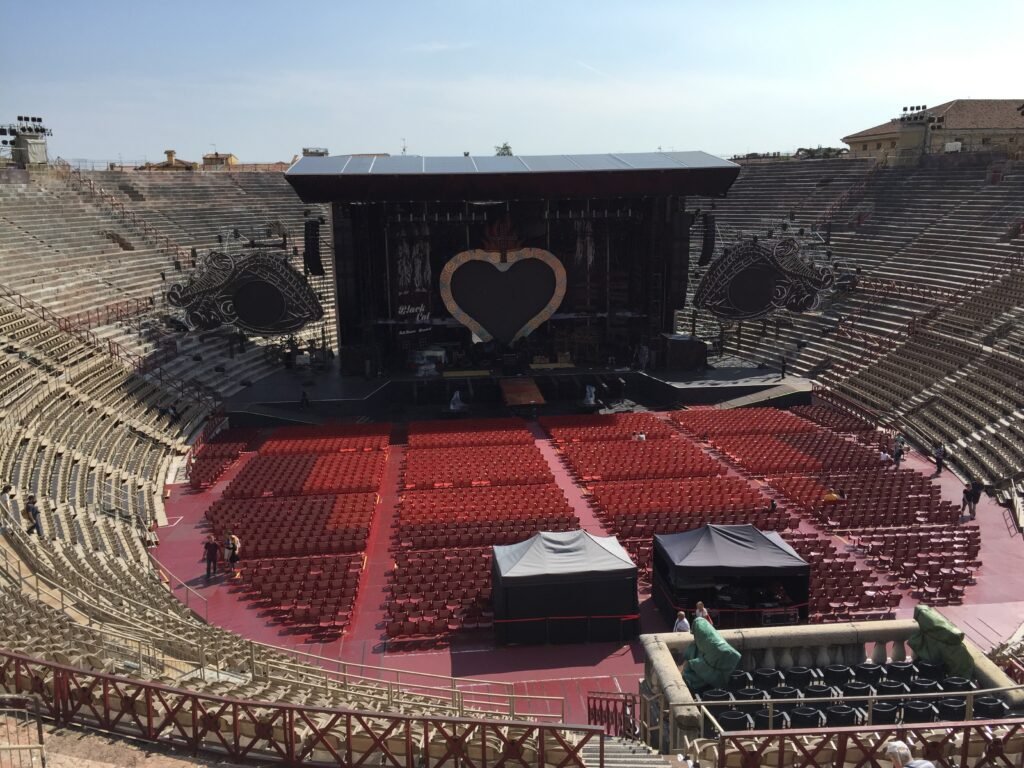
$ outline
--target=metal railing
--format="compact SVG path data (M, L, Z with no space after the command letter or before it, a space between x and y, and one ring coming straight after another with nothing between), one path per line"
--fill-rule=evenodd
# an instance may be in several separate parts
M39 697L32 695L12 696L0 695L0 766L7 768L45 768L47 763L44 746L44 735Z
M584 768L582 749L589 744L598 745L598 760L587 763L585 768L604 768L604 730L596 726L549 724L517 720L457 718L311 706L223 697L71 667L0 649L0 684L12 691L38 694L44 715L58 722L85 725L105 732L227 757L231 761L262 760L292 766L310 763L341 766L386 765L395 768L431 768L448 764L469 768L504 765L528 768Z
M208 600L191 587L182 579L160 564L155 558L152 553L147 550L146 554L151 567L161 578L171 593L193 613L204 622L208 624ZM183 594L183 598L178 596Z
M254 679L309 680L311 675L322 676L325 683L339 685L345 689L358 689L368 698L389 706L407 699L411 695L429 696L435 709L459 716L499 716L555 723L565 720L565 698L518 694L513 683L463 677L454 677L344 661L288 648L238 639L238 647L232 655L237 656L247 646L248 672ZM0 548L0 568L16 583L23 585L39 599L47 595L52 604L74 609L86 616L91 627L93 614L99 613L127 626L136 626L150 637L166 642L179 649L178 667L183 663L192 665L185 671L197 673L204 681L210 673L219 678L223 659L220 650L208 651L202 640L197 641L167 629L142 622L134 614L118 612L113 606L123 604L134 606L136 614L151 608L93 582L88 585L106 601L102 606L87 591L63 586L37 571L25 572L20 559L12 563ZM19 529L9 540L27 561L33 557L31 547ZM183 633L200 628L183 626ZM197 594L197 599L205 606L205 599Z
M140 356L111 339L103 340L87 328L77 326L66 318L58 315L7 286L0 283L0 298L63 332L104 353L139 374L151 377L158 383L186 398L190 398L212 411L217 405L217 400L203 389L172 376L163 369L161 364L175 357L176 353L165 350L147 357Z
M588 693L586 699L589 724L604 727L606 735L636 739L640 734L637 719L638 711L638 694L623 692L594 692Z
M761 730L719 731L717 743L712 742L713 760L718 768L737 766L783 766L797 765L803 768L831 768L844 765L853 768L882 768L892 762L884 753L889 740L898 739L904 741L915 755L940 767L969 766L973 768L1015 768L1019 766L1024 745L1024 717L997 720L983 720L886 725L804 728L769 731ZM706 746L702 754L708 759Z

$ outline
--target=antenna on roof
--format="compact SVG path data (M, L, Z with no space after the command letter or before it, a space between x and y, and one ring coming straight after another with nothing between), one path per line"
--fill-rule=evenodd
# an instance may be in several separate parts
M401 153L403 156L406 155L407 151L406 139L403 137L401 140L402 144L401 149Z

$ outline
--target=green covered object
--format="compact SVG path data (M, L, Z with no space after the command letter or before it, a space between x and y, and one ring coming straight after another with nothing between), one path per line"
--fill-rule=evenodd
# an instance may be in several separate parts
M970 654L964 644L964 633L931 607L918 604L914 612L914 618L918 625L918 631L907 641L917 657L933 663L942 663L948 674L971 679L974 671L974 663Z
M686 683L691 689L722 688L726 686L730 675L739 663L741 654L720 636L711 623L702 618L695 618L690 629L695 639L685 654L686 668L683 675Z

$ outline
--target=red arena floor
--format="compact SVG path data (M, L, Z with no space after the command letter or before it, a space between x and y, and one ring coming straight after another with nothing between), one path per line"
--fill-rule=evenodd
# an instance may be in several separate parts
M321 663L330 668L338 662L407 671L514 683L517 694L564 697L566 722L586 722L586 694L592 691L635 691L644 666L639 643L496 647L490 631L460 632L439 646L397 649L387 639L388 573L395 568L392 546L408 438L404 427L396 427L392 434L375 509L365 545L365 562L352 614L343 636L325 641L272 619L264 607L240 598L237 583L220 576L207 585L201 558L203 541L208 531L204 514L256 455L245 451L212 486L197 491L187 484L170 485L167 503L168 525L159 531L160 544L152 552L173 580L182 579L194 593L178 588L175 593L211 622L257 641L323 657ZM978 506L977 526L981 529L981 566L975 573L976 584L968 587L962 604L939 608L985 650L1013 634L1024 616L1024 572L1019 568L1023 544L1007 512L986 496ZM535 421L525 424L580 527L597 535L610 535L587 500L587 493L562 459L556 444ZM669 629L646 591L641 590L641 632L657 632ZM962 485L948 470L935 480L943 498L959 507ZM930 476L934 467L916 452L911 452L903 465ZM895 615L909 618L916 602L905 589ZM731 461L726 473L744 479L756 488L764 486ZM852 551L852 542L840 536L831 537L839 552ZM701 450L720 461L721 455L705 439L697 438ZM799 530L813 533L817 527L801 516ZM549 705L542 701L532 705L542 710ZM780 497L780 509L787 511L787 503Z

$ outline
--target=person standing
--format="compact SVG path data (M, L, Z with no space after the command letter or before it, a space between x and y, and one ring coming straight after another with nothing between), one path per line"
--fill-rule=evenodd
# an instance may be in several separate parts
M40 511L37 505L35 495L29 495L26 500L25 509L25 514L32 522L27 531L28 534L36 533L37 536L42 536Z
M983 485L978 479L972 479L970 485L970 493L968 506L970 514L970 519L973 520L976 518L977 504L979 503L983 490Z
M701 618L707 621L713 625L711 618L702 601L698 601L696 604L695 610L694 612L695 618Z
M227 558L229 571L234 579L239 579L241 575L237 565L240 559L240 555L241 543L239 537L228 531L225 547Z
M783 356L780 360L780 380L784 380L786 376L787 362L786 358Z
M894 468L899 469L901 463L904 455L904 450L902 446L897 439L893 452L893 456Z
M209 534L204 544L204 560L206 564L206 579L208 583L216 574L220 552L220 548L213 533Z
M13 498L12 487L10 484L5 484L0 492L0 532L4 532L10 524L17 522L17 516L15 510Z
M690 625L687 619L684 611L679 611L672 630L674 632L690 632Z
M936 443L936 444L933 450L933 455L936 465L935 476L939 475L943 472L945 453L945 446L941 443Z

